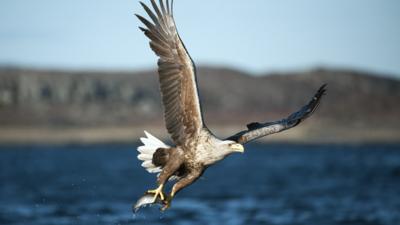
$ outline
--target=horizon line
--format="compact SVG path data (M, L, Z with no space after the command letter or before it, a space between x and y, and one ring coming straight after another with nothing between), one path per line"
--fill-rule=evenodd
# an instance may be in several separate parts
M290 73L303 73L319 71L330 71L353 72L380 77L392 78L396 80L400 80L400 74L396 74L369 69L346 66L337 66L321 65L300 67L296 68L278 69L266 69L260 72L253 71L242 67L237 67L229 65L206 63L201 63L200 65L196 65L196 69L220 69L231 70L253 76L283 75ZM125 73L132 72L136 73L141 72L157 71L157 65L153 66L127 67L98 67L84 66L80 67L62 66L26 65L9 63L0 63L0 69L2 70L6 69L25 70L45 71L66 72L106 72Z

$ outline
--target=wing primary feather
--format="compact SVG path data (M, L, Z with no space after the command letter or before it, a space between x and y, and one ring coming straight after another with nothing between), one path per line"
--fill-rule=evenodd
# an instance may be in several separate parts
M170 0L166 0L167 8L167 12L169 16L171 13L169 1Z
M153 32L158 32L154 24L153 24L143 17L137 14L134 15L148 28L146 29L148 29L152 31Z
M161 19L163 17L155 1L156 0L151 0L151 5L152 3L153 8L156 13L159 19L160 18Z
M137 17L148 29L149 30L160 36L164 39L167 40L167 38L160 32L159 31L155 26L154 24L153 24L143 17L137 14L135 14Z
M173 11L174 4L174 0L171 0L171 15L173 18L174 10Z
M166 12L165 7L163 1L164 0L159 0L160 7L163 15L166 15Z
M144 24L145 24L148 29L155 29L154 25L146 19L140 15L136 14L134 15Z
M159 9L159 8L154 0L151 0L151 5L152 3L153 8L157 15L157 19L154 14L153 12L153 15L155 20L157 20L157 24L162 32L167 33L166 28L166 24L164 20L164 18ZM146 7L148 8L147 5Z
M159 23L158 18L150 9L149 7L142 2L140 0L140 3L146 12L150 17L156 26L161 27ZM153 0L152 1L153 3Z

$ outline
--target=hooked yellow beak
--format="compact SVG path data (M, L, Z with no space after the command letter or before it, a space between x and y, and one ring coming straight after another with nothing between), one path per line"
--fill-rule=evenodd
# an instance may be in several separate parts
M240 143L237 143L233 144L229 147L232 149L237 152L244 153L244 149L243 145L239 144Z

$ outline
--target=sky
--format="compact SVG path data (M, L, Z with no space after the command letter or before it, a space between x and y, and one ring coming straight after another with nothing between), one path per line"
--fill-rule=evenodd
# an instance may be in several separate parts
M182 38L192 57L198 65L228 66L254 73L305 70L317 67L342 68L352 68L400 77L400 1L396 0L218 0L175 0L174 9L175 20ZM9 65L45 68L82 69L132 70L152 68L156 65L156 58L149 48L147 40L138 28L140 24L133 13L145 14L137 0L0 0L0 65Z

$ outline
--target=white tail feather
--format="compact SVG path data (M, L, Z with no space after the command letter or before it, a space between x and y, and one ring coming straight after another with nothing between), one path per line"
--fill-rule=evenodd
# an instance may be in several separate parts
M139 152L138 159L142 161L143 161L142 166L150 173L157 173L161 172L161 168L156 166L152 163L152 159L153 155L158 148L170 148L170 147L146 131L144 131L146 137L144 137L140 138L140 139L143 144L143 145L138 147L137 149Z

